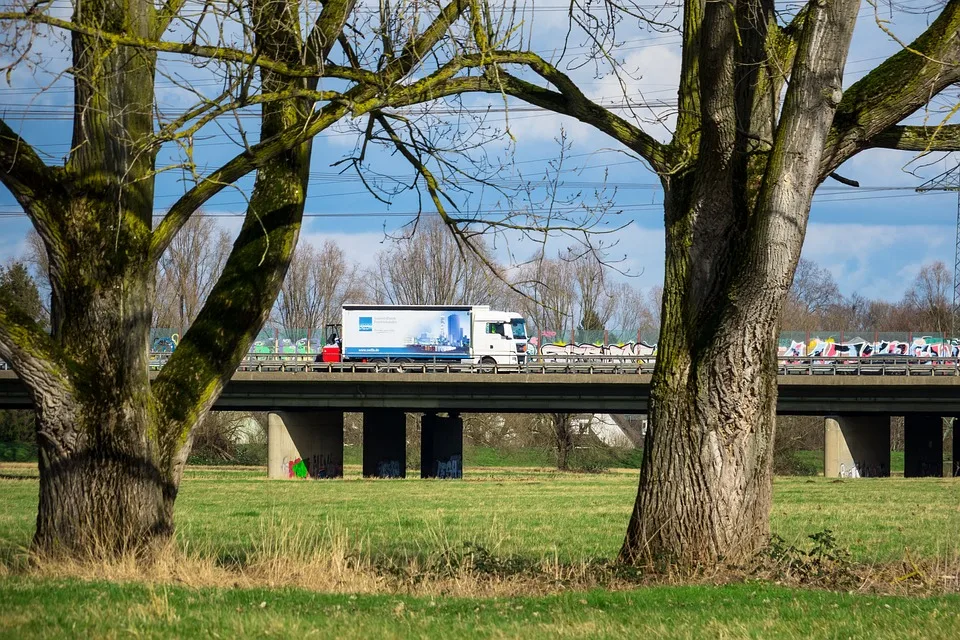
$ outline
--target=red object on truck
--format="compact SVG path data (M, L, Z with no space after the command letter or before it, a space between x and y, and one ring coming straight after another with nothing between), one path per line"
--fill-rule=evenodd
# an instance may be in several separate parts
M340 348L336 345L325 345L322 349L322 362L326 363L339 362L341 361L341 355Z

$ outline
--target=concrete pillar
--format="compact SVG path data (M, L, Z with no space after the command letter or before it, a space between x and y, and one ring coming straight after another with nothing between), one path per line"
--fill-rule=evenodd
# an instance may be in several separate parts
M447 418L428 412L421 417L421 478L462 478L463 466L463 422L457 413L451 413Z
M888 477L890 473L890 416L880 416L844 416L826 417L825 422L825 476L854 478L861 477Z
M960 418L954 417L953 424L952 453L952 471L954 477L960 477Z
M906 414L904 425L904 477L943 477L943 425L941 416L934 414Z
M285 478L334 478L343 476L343 411L281 411L268 414L268 477L272 479Z
M363 477L406 478L406 416L403 411L378 409L363 411Z

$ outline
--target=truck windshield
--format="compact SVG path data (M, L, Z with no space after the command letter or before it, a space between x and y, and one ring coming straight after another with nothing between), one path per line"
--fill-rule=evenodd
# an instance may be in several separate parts
M512 319L511 322L512 331L514 339L526 339L525 326L525 319Z

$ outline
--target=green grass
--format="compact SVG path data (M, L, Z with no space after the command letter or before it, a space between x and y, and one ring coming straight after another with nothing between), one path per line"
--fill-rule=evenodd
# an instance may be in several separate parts
M439 549L474 542L504 553L574 562L617 555L636 492L638 475L632 470L594 474L571 474L523 469L469 470L463 481L421 480L363 480L357 467L350 467L344 480L305 482L267 480L262 470L210 469L188 468L177 503L176 516L181 543L219 548L223 553L244 555L265 521L308 522L330 525L380 554L393 556L430 555ZM777 478L774 483L773 531L790 542L803 541L807 535L829 528L834 531L841 545L849 548L856 562L886 562L902 560L906 549L918 557L951 558L960 552L960 480L948 479L871 479ZM36 469L24 466L0 465L0 549L27 546L35 524L38 485L35 478L12 479L18 474L35 476Z
M471 469L493 467L499 468L508 467L521 467L552 468L556 466L556 458L553 450L546 448L527 447L521 448L496 448L487 446L465 445L463 455L465 468ZM602 456L606 466L639 468L642 455L640 450L623 450L611 449L607 450L589 451L592 455ZM362 465L362 446L345 446L344 451L344 463L348 465ZM418 452L414 450L407 451L409 469L419 469L418 465L412 462L417 459Z
M960 596L925 598L879 597L783 588L769 585L657 587L621 592L564 593L556 596L475 599L321 594L292 589L224 589L11 578L0 581L0 638L53 637L166 637L399 638L637 638L753 638L776 639L836 638L955 638L960 624Z
M261 637L265 636L363 638L489 637L818 638L955 638L960 627L960 595L920 598L873 596L781 587L764 583L742 583L720 586L655 586L623 591L569 591L547 596L475 598L318 593L294 588L263 589L110 582L43 577L2 567L2 561L28 544L34 527L38 486L35 466L5 464L0 469L0 638L49 637ZM263 536L284 532L272 522L330 525L375 557L428 557L475 542L503 556L570 562L613 557L619 548L636 491L636 470L580 475L519 468L470 470L464 481L361 480L358 467L349 467L344 481L268 481L260 469L188 468L177 505L178 543L192 552L242 560ZM776 478L772 529L790 542L803 543L806 536L829 527L858 563L902 561L906 557L955 563L960 550L960 481L952 479L871 479Z

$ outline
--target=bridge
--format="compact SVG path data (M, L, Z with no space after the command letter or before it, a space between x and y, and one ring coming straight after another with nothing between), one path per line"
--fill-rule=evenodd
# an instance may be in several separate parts
M214 410L269 411L270 476L285 477L304 473L316 477L342 475L343 412L352 411L364 413L364 474L374 476L405 475L406 412L422 413L421 438L424 443L424 477L462 473L462 413L553 412L620 414L647 414L653 361L633 358L533 358L521 366L496 368L469 364L427 363L318 363L286 356L247 358L223 390ZM889 475L890 416L906 416L907 475L942 475L942 416L960 416L960 366L955 359L855 359L831 360L792 357L780 359L778 414L830 416L825 420L827 475ZM32 406L25 386L12 371L0 371L0 409L24 409ZM960 467L960 438L954 438L953 466Z

